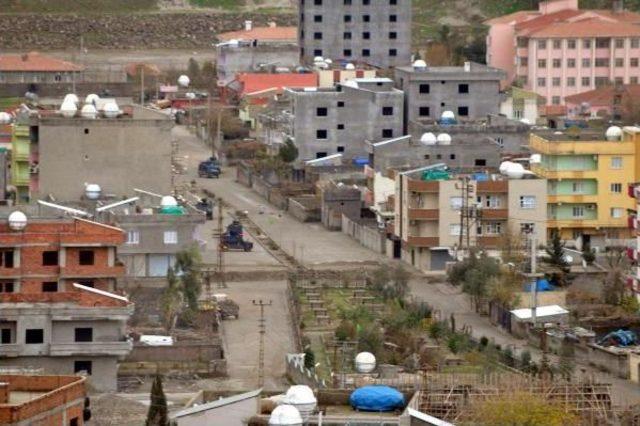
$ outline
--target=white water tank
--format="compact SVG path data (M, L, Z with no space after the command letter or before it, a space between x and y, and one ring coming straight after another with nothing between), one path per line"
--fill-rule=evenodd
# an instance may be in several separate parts
M304 422L308 421L317 406L317 400L311 388L305 385L294 385L288 389L282 401L285 404L291 405L297 409L301 416Z
M178 203L176 199L172 196L163 196L160 203L161 207L173 207L178 206Z
M541 163L542 159L542 158L541 154L532 154L530 157L530 164L537 164Z
M95 119L99 113L93 104L88 103L83 106L80 113L83 118L91 119Z
M269 420L268 424L271 426L302 426L303 422L302 418L299 412L296 408L291 405L284 404L276 407L271 414Z
M9 215L8 219L8 223L11 230L18 231L24 230L26 227L28 222L27 217L23 212L19 211L14 211Z
M100 99L99 95L95 94L90 94L86 96L85 100L85 104L95 104Z
M190 83L190 78L186 75L180 75L178 79L178 84L183 87L188 87Z
M532 124L530 120L526 118L523 118L519 121L522 123L527 125L531 125Z
M427 66L427 64L424 60L420 59L419 59L413 62L413 68L416 70L426 70Z
M449 110L444 110L441 115L441 119L444 119L455 120L455 116L454 112Z
M314 58L314 62L316 63L320 62L324 62L325 61L323 57L321 56L317 56Z
M85 185L85 195L88 199L92 200L96 200L99 199L102 191L100 186L97 184L92 184L90 183Z
M509 161L505 161L501 163L499 167L499 172L502 174L506 174L506 172L510 165L515 163Z
M116 118L121 112L116 102L115 101L111 101L106 103L103 107L103 110L105 117L110 118Z
M333 64L333 61L330 59L328 58L324 60L325 63L329 65Z
M354 64L350 63L349 63L345 65L345 70L355 70L356 68Z
M511 179L522 179L522 178L525 174L526 170L524 168L522 164L516 163L511 163L506 169L505 173L508 178Z
M605 135L606 139L609 141L618 141L621 139L622 135L622 130L620 127L616 126L611 126L606 130Z
M360 373L370 373L374 371L376 367L376 358L372 353L368 352L360 352L355 358L355 366L356 370Z
M150 346L172 346L174 342L172 336L154 335L140 335L140 343Z
M230 39L232 40L229 40L228 44L234 47L237 47L239 44L239 40L235 39Z
M63 103L67 102L71 102L77 105L78 103L79 105L79 100L78 96L72 93L66 95L63 100Z
M437 141L438 145L451 145L452 139L452 138L449 134L445 133L444 133L437 135Z
M70 118L75 115L77 111L77 107L75 103L71 101L64 101L61 106L60 108L60 112L64 118Z
M186 94L185 92L185 97L190 100L192 100L196 99L196 94L193 92L187 92Z
M12 115L6 112L0 112L0 124L7 124L11 123L12 119Z
M422 134L420 141L421 144L427 146L432 146L437 144L437 138L435 134L430 132L429 132Z

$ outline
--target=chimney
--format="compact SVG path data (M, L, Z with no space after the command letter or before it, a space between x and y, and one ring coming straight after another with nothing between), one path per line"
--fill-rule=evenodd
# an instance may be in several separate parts
M0 404L7 404L9 401L9 383L5 382L0 382Z
M624 1L622 0L613 0L612 3L612 9L614 13L622 13L624 10Z
M247 32L252 30L252 21L250 20L246 20L245 23L245 31L247 31Z

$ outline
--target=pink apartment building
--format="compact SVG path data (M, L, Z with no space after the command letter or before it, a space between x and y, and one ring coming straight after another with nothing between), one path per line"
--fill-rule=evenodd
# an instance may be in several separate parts
M505 70L508 78L502 82L504 88L516 81L523 87L544 97L547 105L564 105L565 97L594 89L607 84L638 84L640 76L640 14L624 10L622 1L614 0L612 10L579 10L577 0L557 0L539 3L538 11L521 11L493 19L486 22L490 27L487 39L487 65Z

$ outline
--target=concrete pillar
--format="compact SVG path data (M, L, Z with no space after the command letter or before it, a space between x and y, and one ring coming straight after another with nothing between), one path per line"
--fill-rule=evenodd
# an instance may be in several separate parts
M59 266L62 267L66 267L66 249L65 247L61 247L59 251Z
M0 382L0 404L7 404L9 401L9 383L5 382Z

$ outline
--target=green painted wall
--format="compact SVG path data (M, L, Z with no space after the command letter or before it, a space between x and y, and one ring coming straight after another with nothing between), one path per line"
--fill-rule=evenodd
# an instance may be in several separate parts
M548 219L559 220L593 220L597 219L597 208L591 209L587 208L588 204L564 204L560 205L550 204L548 206ZM583 217L575 217L573 213L573 207L583 207L584 213Z
M550 180L548 183L548 195L597 195L597 181L594 179L569 179L560 181L554 180ZM583 187L582 192L574 192L574 184L579 182L582 182Z
M542 155L542 166L546 169L559 171L568 170L570 171L575 170L579 171L584 170L597 170L598 164L593 155Z

